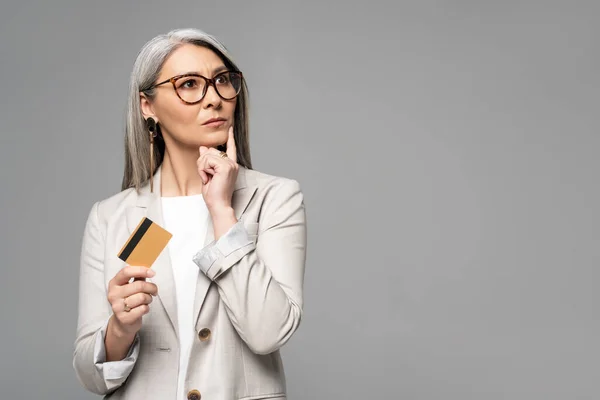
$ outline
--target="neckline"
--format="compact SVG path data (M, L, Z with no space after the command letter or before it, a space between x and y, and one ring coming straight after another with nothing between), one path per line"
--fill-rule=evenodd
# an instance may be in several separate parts
M201 194L197 194L193 195L189 195L185 196L186 195L178 196L160 196L161 200L181 200L192 199L203 198L203 195Z

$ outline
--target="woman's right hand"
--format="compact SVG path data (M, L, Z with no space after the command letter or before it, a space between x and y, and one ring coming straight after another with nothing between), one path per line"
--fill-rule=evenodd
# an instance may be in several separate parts
M107 297L112 307L113 313L113 322L120 335L127 336L135 335L140 329L142 324L142 317L149 312L149 305L157 294L158 290L157 286L151 282L146 282L145 278L154 276L155 272L149 268L137 266L126 266L119 271L110 281L108 287L108 293ZM139 279L129 283L131 278L135 278ZM130 309L126 312L126 305Z

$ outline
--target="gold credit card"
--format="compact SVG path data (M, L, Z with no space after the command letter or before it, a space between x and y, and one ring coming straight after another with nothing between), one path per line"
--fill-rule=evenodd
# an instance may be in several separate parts
M150 268L163 250L173 235L160 226L144 216L140 222L120 251L118 257L129 265L134 266L144 266Z

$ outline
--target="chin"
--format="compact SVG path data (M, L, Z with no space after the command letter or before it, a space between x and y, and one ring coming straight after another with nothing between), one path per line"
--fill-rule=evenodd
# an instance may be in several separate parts
M228 139L228 133L226 130L221 132L202 133L200 138L198 146L217 147L217 146L226 144Z

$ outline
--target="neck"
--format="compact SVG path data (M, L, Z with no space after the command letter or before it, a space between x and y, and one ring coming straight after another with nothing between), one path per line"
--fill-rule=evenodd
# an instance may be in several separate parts
M161 166L161 191L160 195L165 197L186 196L201 194L203 185L198 171L196 162L199 157L199 152L188 149L177 148L170 151L167 147Z

